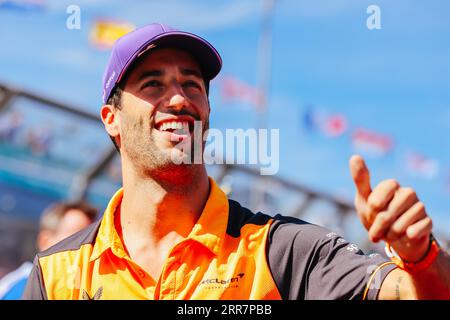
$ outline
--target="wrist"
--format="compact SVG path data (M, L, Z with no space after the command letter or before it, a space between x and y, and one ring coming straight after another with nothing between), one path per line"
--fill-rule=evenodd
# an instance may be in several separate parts
M436 259L440 251L440 248L438 244L433 235L430 235L429 241L428 248L426 252L420 260L414 261L409 261L402 259L388 243L386 243L386 247L385 249L386 253L395 264L401 269L406 271L410 273L415 273L420 272L429 268L433 263Z

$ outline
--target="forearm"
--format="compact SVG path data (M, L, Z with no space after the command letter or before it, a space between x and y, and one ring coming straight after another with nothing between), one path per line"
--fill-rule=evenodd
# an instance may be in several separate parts
M432 265L427 269L415 274L411 274L410 276L415 293L415 298L420 299L450 299L450 256L443 250L441 250Z
M421 299L425 300L450 299L450 256L442 250L431 265L425 270L415 273L410 273L398 268L389 273L382 284L378 299L383 300L410 300Z

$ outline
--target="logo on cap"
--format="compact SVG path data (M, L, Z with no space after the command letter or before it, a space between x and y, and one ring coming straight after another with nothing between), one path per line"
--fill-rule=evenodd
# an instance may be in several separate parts
M107 82L105 87L107 88L105 89L108 89L111 83L111 82L115 76L115 75L116 74L114 70L113 72L109 78Z

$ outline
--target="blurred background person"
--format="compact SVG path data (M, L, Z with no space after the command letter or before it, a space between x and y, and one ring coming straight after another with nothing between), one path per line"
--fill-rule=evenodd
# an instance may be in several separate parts
M20 132L23 128L23 115L19 111L15 111L0 120L0 143L4 142L15 143Z
M40 223L37 239L37 250L41 251L45 250L53 245L88 226L96 220L98 212L96 208L89 203L84 201L77 202L58 202L51 205L41 214ZM26 284L27 279L32 267L32 263L27 261L18 268L3 277L0 281L0 299L5 300L15 300L20 299Z

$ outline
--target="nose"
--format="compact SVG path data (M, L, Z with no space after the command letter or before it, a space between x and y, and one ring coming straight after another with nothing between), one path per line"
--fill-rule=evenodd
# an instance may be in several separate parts
M179 110L186 106L186 100L182 93L175 93L175 94L171 95L169 102L169 107L175 109Z
M168 107L172 109L179 110L183 109L187 104L186 98L184 94L183 89L175 80L171 84L169 89L167 93L168 94L169 104L168 102Z

